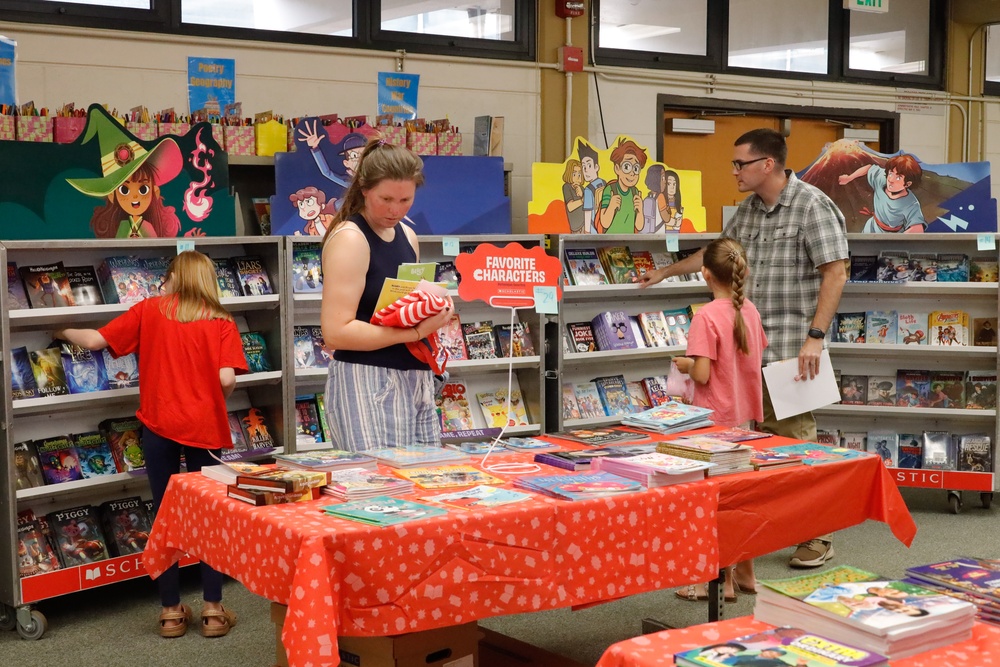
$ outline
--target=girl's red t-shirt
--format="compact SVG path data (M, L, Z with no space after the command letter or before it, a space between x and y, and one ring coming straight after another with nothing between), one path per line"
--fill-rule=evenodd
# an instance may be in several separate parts
M235 322L223 318L182 323L168 318L159 309L166 297L152 297L138 303L99 330L115 357L138 351L140 387L140 406L136 416L143 424L159 435L185 445L211 449L232 447L226 404L219 377L220 369L230 367L238 374L249 371Z

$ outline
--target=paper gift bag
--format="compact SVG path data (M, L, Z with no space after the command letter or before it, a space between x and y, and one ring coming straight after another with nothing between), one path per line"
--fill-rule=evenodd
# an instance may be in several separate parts
M387 143L396 146L405 147L407 144L407 135L405 127L401 126L387 126L383 125L376 128Z
M182 136L187 134L190 127L189 123L174 123L162 122L157 124L159 136L172 135Z
M223 126L224 130L225 148L226 152L230 155L245 156L251 156L255 155L255 136L254 127L248 125L232 126Z
M272 156L278 152L286 152L288 138L285 125L273 119L255 124L254 128L256 132L256 154L260 156Z
M53 138L53 127L52 118L45 116L18 116L16 119L16 133L18 141L39 142L52 142Z
M133 122L131 121L126 123L126 129L139 140L146 141L151 141L157 138L158 134L157 122Z
M455 132L441 132L436 134L437 140L437 155L448 156L462 156L462 134Z
M63 144L72 143L83 132L86 122L86 117L70 117L58 116L53 119L53 136L54 142Z
M437 155L437 142L435 133L423 132L408 132L406 146L408 148L418 155Z
M0 115L0 140L12 141L16 139L15 118L17 117L10 115Z

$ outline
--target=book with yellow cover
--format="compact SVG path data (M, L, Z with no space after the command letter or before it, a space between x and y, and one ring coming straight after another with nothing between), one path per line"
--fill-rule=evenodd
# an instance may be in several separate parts
M443 283L434 283L424 280L409 280L387 277L384 282L375 307L375 313L419 288L423 291L442 296L447 296L447 286Z
M505 484L504 480L469 465L450 465L444 466L404 469L396 470L395 474L410 480L419 487L426 489L432 489L458 487L484 484L489 485L496 485Z

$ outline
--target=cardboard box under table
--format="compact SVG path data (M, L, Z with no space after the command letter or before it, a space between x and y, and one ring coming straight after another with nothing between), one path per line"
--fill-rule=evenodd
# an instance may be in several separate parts
M337 637L341 664L357 667L479 667L478 645L481 635L476 622L387 637ZM289 665L281 638L287 607L277 603L271 603L271 618L275 626L276 664L282 667Z

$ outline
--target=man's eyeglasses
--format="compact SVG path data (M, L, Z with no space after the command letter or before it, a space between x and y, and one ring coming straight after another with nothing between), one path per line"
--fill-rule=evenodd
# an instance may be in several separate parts
M734 169L738 172L748 165L765 160L770 158L766 156L750 160L745 161L739 160L732 160L731 163Z

